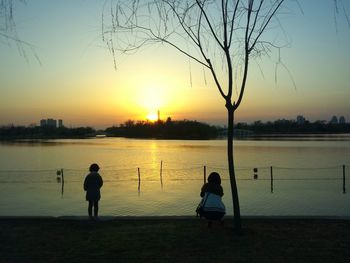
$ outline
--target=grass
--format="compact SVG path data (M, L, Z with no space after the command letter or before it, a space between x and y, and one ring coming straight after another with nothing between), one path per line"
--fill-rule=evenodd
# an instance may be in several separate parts
M209 230L204 220L194 219L179 220L173 219L137 219L96 222L81 220L42 219L0 219L0 262L152 262L280 262L350 262L350 221L344 220L310 219L244 219L243 224L244 230L242 235L235 234L230 220L226 220L225 226L215 225Z

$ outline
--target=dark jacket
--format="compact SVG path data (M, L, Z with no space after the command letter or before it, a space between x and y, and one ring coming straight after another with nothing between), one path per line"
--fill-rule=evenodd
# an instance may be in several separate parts
M223 189L221 185L213 183L205 183L202 187L200 195L202 197L204 197L206 191L207 192L212 193L220 196L221 198L223 195Z
M103 183L102 177L96 172L90 172L86 177L84 181L84 189L86 192L86 200L91 201L96 201L100 200L101 197L100 192L100 188L102 187Z

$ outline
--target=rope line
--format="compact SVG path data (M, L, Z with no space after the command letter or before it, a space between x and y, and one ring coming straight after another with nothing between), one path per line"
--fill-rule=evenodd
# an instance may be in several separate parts
M343 164L338 166L318 167L289 167L275 166L253 167L235 167L235 171L248 171L256 169L260 170L271 169L269 168L284 170L324 170L339 169L343 168ZM28 170L24 169L15 169L11 170L0 170L0 173L26 173L33 172L31 173L40 172L55 172L62 169L33 169ZM139 166L139 167L130 168L108 169L101 169L101 171L106 172L131 171L134 171L138 169L145 171L159 171L161 168L151 168L143 167ZM163 162L163 171L181 171L186 170L203 169L204 166L192 166L184 168L167 168ZM89 172L85 169L64 168L63 169L66 172L79 172L86 173ZM217 169L228 170L228 167L218 166L206 166L207 169ZM346 169L349 169L349 165L344 165Z

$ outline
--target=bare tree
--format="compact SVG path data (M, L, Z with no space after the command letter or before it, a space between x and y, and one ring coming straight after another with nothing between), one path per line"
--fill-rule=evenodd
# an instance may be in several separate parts
M7 45L8 44L12 42L16 44L19 49L20 53L22 53L21 42L19 38L16 30L16 26L14 16L14 4L13 0L0 0L0 39L4 40L2 42L7 41Z
M234 222L236 230L241 231L240 206L235 174L233 141L234 137L234 119L235 113L242 101L247 81L250 57L259 56L268 52L272 47L278 47L274 43L263 39L264 34L271 26L277 22L277 13L281 8L284 0L267 1L263 0L248 0L243 1L237 0L154 0L146 1L135 0L133 1L115 1L108 9L109 14L105 11L103 17L103 38L115 58L117 51L128 53L133 52L149 44L162 43L169 45L199 64L210 73L218 91L224 100L227 111L227 154L234 215ZM112 22L107 26L105 22L107 14ZM236 76L241 69L241 77Z
M249 63L252 57L268 54L272 48L281 48L280 43L274 43L269 37L265 39L266 33L280 24L278 18L279 13L287 2L293 2L299 5L298 0L166 0L112 0L110 7L106 4L102 19L102 31L103 39L111 52L116 66L116 52L132 53L145 46L160 43L169 45L185 56L196 62L211 74L213 82L224 101L227 112L228 133L227 142L227 153L233 205L235 228L241 230L240 210L234 165L234 152L233 143L235 111L239 108L243 98L249 71ZM14 3L26 1L24 0L0 0L0 39L16 43L20 53L26 58L23 46L29 47L33 51L33 46L21 40L17 35L14 17ZM342 0L330 0L334 3L335 11L335 23L337 23L337 14L343 10L347 22L350 27L349 19Z
M15 30L14 29L15 25L13 15L13 1L11 0L0 0L0 32L1 36L5 36L9 35L5 33Z
M120 52L128 54L133 53L146 46L160 43L169 45L185 56L196 62L211 74L213 82L224 101L227 112L227 148L228 164L233 205L235 227L239 232L241 228L240 208L235 174L233 141L235 112L241 104L246 86L251 58L258 57L269 54L273 49L278 49L278 55L283 44L276 41L271 41L271 36L265 33L281 27L279 16L282 11L288 12L286 2L293 3L302 10L298 0L174 0L134 0L130 1L120 0L111 1L111 5L105 8L102 19L103 40L107 45L114 59L114 64L116 68L116 53ZM342 0L332 0L334 7L334 15L336 27L338 14L342 12L349 26L350 24L346 9ZM280 55L277 64L281 64L290 74L288 70L281 60Z
M39 64L41 64L40 60L36 53L35 48L33 45L25 41L20 38L17 32L15 18L15 9L16 11L15 5L18 3L24 4L27 2L24 0L0 0L0 43L10 46L15 45L18 51L18 53L28 61L27 52L28 50L32 53Z

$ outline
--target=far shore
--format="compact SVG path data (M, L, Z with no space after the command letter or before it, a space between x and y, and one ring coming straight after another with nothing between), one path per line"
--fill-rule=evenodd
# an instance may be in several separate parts
M277 140L283 140L318 141L328 140L331 141L350 141L350 133L289 133L265 133L263 134L253 134L245 136L235 136L234 140ZM57 140L77 140L90 139L119 138L128 139L163 140L206 140L204 141L213 140L226 140L226 137L222 136L215 138L207 139L199 138L179 137L175 138L153 137L138 137L113 136L97 134L95 135L75 137L53 137L34 137L36 138L28 137L0 137L0 142L21 142L32 143L48 141Z

